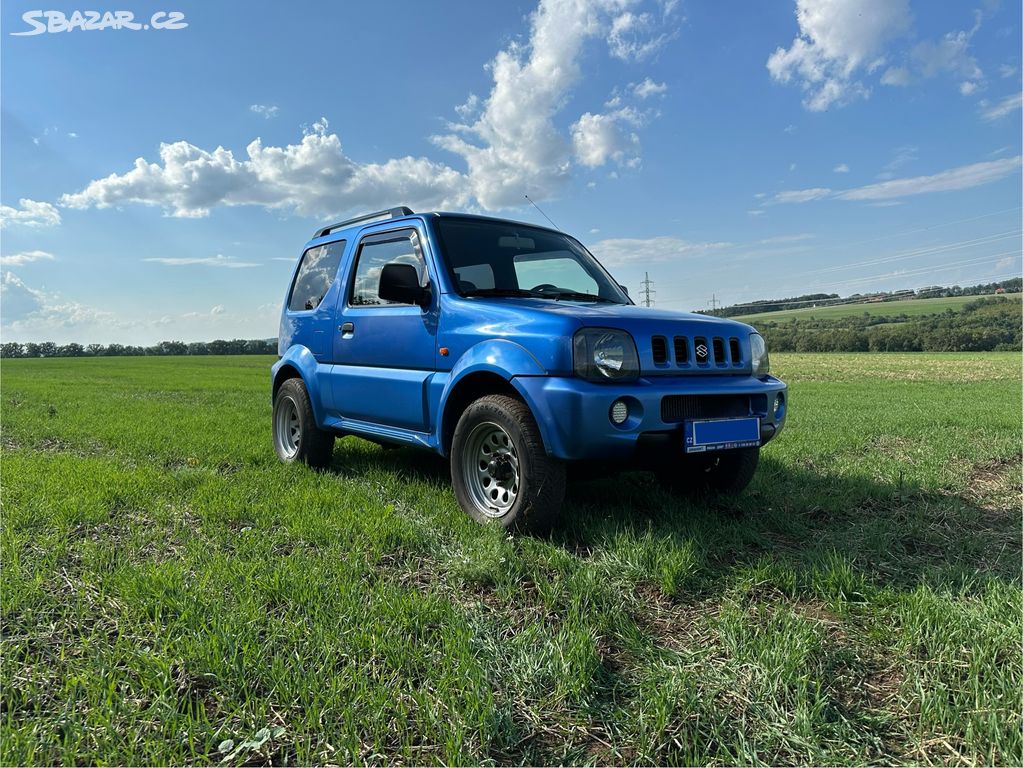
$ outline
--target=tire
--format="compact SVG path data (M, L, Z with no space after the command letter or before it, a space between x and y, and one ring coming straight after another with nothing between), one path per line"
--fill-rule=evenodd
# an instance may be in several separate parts
M505 529L543 534L549 529L560 510L565 491L565 465L547 455L535 420L527 405L516 398L504 395L489 395L474 401L461 415L454 432L450 455L451 474L455 495L461 508L478 523L496 524Z
M330 465L335 439L334 433L321 430L317 427L309 396L303 381L299 378L292 378L285 381L278 390L273 403L272 426L274 448L279 458L286 463L304 463L313 468L321 469Z
M759 461L760 447L726 451L718 453L683 457L681 465L659 468L656 473L659 483L667 490L673 493L683 495L719 494L724 495L738 495L748 486L755 474Z

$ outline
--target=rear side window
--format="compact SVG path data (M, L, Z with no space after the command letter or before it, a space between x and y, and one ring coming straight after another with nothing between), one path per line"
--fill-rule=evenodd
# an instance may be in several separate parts
M311 248L304 253L291 293L288 306L290 311L303 311L317 308L336 278L341 258L347 242L343 240Z
M384 265L395 263L405 263L415 267L419 277L420 285L425 286L428 281L428 274L415 231L405 230L382 235L375 235L363 241L359 250L350 302L351 306L382 305L395 303L383 300L379 296L379 284Z

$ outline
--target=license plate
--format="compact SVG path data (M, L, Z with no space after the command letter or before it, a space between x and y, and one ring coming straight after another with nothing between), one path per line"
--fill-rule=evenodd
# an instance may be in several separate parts
M746 418L685 421L685 452L693 453L760 446L760 423L758 418Z

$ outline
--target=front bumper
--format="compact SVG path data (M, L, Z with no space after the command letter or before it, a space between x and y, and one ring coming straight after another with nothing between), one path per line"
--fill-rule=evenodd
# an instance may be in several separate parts
M729 404L741 403L748 397L746 412L731 411L728 415L758 417L760 421L761 446L782 431L788 407L786 384L770 375L761 379L750 376L642 377L636 381L622 384L599 384L572 377L516 377L513 381L533 412L550 455L563 460L632 460L641 441L655 434L672 436L676 433L681 447L686 408L674 409L662 405L664 398L672 396L695 396L699 402L725 402L716 398L728 398ZM627 402L629 415L624 424L615 426L609 416L613 403L621 398ZM777 393L783 393L783 405L777 414L773 406Z

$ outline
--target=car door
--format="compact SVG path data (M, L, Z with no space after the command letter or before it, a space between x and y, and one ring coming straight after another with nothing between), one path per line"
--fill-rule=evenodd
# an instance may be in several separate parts
M430 285L430 274L424 249L423 235L416 227L406 225L396 229L364 235L357 244L353 266L348 275L345 295L338 305L334 343L332 386L335 407L344 418L427 432L426 384L436 368L438 298L435 291L427 307L388 302L379 297L379 275L387 263L406 263L415 266L423 286Z

